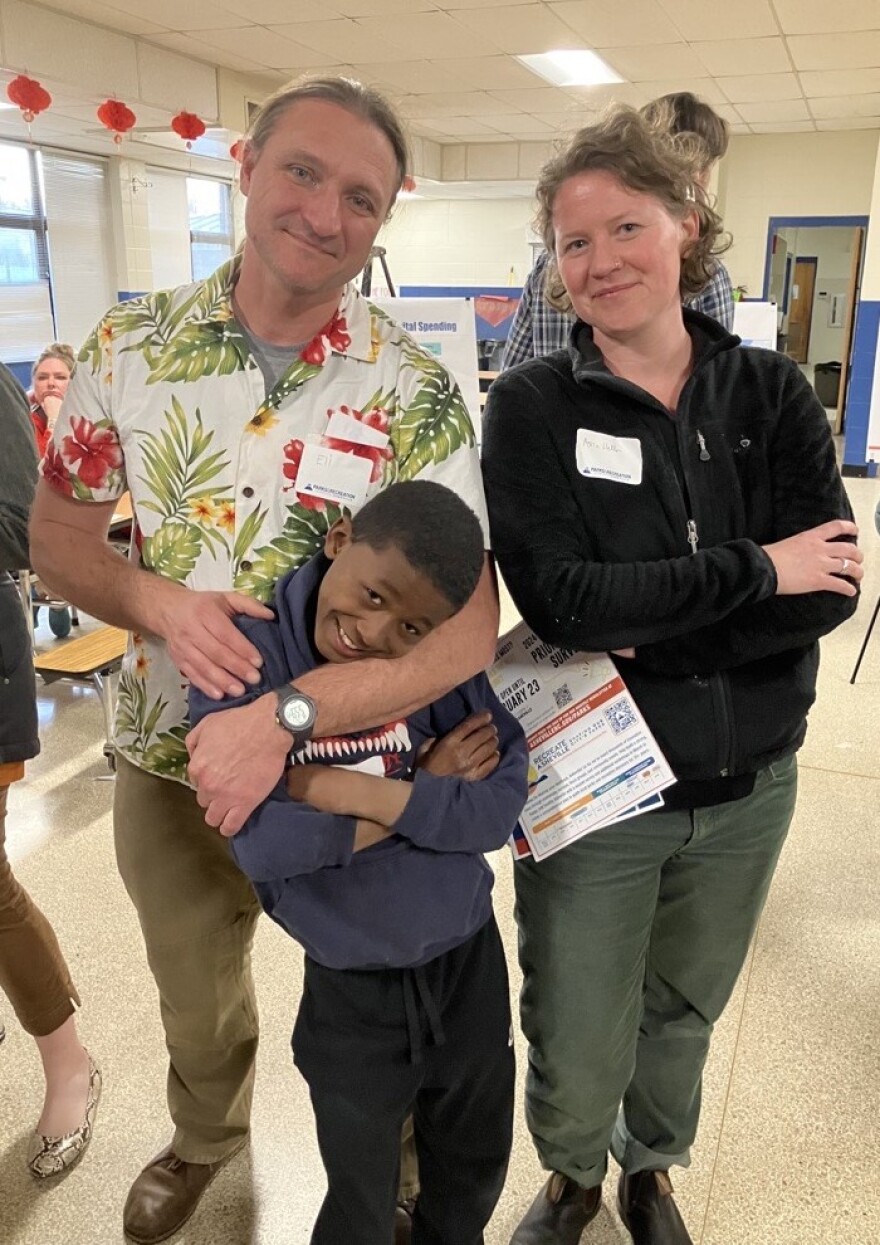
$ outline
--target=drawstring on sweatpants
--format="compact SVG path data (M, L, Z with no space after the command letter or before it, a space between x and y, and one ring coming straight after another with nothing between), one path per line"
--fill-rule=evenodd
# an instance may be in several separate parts
M438 1008L429 986L423 967L402 969L402 984L411 1062L416 1065L423 1062L423 1048L422 1029L419 1014L419 1001L428 1023L432 1043L436 1048L444 1045L446 1041Z

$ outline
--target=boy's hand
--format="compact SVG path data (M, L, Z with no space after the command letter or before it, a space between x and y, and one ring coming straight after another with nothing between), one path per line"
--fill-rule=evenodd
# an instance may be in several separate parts
M438 776L456 776L471 781L477 781L490 775L499 764L498 733L490 712L486 711L468 718L443 738L434 742L419 756L418 767Z

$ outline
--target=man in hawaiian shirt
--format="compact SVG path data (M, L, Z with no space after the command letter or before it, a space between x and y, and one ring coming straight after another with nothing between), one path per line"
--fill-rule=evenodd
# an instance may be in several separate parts
M133 632L120 683L115 741L119 756L114 817L119 870L138 911L160 999L170 1057L169 1108L176 1127L171 1143L137 1178L125 1206L124 1229L140 1245L166 1239L191 1216L207 1184L248 1137L258 1022L248 959L258 907L249 884L234 866L225 841L276 785L297 734L332 735L399 719L474 675L491 661L497 629L497 601L488 564L472 602L413 652L397 662L359 661L355 678L344 666L325 665L298 680L291 718L281 725L291 686L207 718L188 734L185 691L190 681L209 695L240 694L258 678L259 655L230 620L238 612L264 617L275 580L311 557L336 519L397 479L430 478L452 487L486 521L473 428L457 388L444 369L353 286L408 169L406 144L396 117L380 95L340 78L285 89L263 106L245 150L240 183L247 202L244 251L202 283L147 295L113 308L85 344L46 458L32 525L33 558L41 577L82 609ZM118 497L131 491L135 520L133 558L125 563L106 542L106 531Z

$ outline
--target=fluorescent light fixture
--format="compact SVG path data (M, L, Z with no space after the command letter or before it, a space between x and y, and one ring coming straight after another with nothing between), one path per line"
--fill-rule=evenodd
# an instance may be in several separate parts
M530 70L556 86L588 86L623 82L623 78L595 53L587 50L559 50L541 54L523 55L515 57Z

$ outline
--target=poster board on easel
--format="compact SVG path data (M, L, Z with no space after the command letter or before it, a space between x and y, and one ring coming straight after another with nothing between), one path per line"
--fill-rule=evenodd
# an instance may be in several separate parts
M480 442L480 398L475 313L473 298L376 297L371 300L389 314L425 349L444 363L458 384Z

